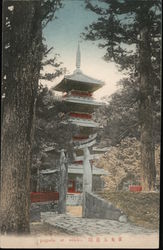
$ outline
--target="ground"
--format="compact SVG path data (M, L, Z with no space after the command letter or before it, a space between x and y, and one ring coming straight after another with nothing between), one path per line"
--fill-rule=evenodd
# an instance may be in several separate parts
M157 230L146 229L142 227L134 225L131 222L123 223L113 220L99 219L83 218L75 216L77 213L77 208L72 208L72 215L69 207L69 212L66 214L58 214L54 212L41 212L41 222L37 224L32 223L31 232L31 237L34 237L33 243L38 247L67 248L79 248L79 246L83 248L94 248L92 247L101 248L149 248L158 248L159 235Z
M75 217L82 217L82 206L67 206L67 210L66 208L67 212L67 214L70 214Z
M49 235L47 236L52 235L67 235L67 234L55 227L51 225L44 222L33 222L31 223L30 224L30 232L31 236L35 235L39 236L37 235Z
M158 232L159 210L159 193L150 193L110 192L106 191L99 194L107 200L107 199L122 210L128 215L128 222L124 223L113 220L81 218L82 207L68 206L66 214L59 215L55 211L51 212L43 209L39 220L39 216L33 216L34 221L30 222L31 234L26 238L18 238L14 241L4 237L1 237L1 245L7 247L13 247L13 244L22 248L27 247L31 247L38 248L42 247L47 248L79 248L79 246L83 248L135 248L158 248L159 236ZM39 205L35 203L34 210L35 213L32 215L38 214Z
M122 210L128 217L128 220L136 225L141 226L145 228L158 230L159 226L159 214L160 196L159 192L111 192L106 191L102 192L97 193L102 197L111 202L118 208Z
M122 210L127 216L128 217L128 221L138 226L148 229L158 230L159 226L159 204L160 194L157 192L152 192L148 193L142 192L111 192L106 191L102 192L98 192L98 195L111 202L118 208ZM45 223L41 222L34 222L32 223L31 224L31 234L39 234L50 235L54 234L58 235L63 234L68 234L63 230L58 228L52 225L49 225ZM80 206L67 206L67 214L72 216L75 217L82 217L82 207Z

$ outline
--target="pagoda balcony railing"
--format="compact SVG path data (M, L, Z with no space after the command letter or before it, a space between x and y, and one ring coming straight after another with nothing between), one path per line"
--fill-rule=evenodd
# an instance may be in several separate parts
M73 117L69 117L68 121L80 126L89 127L100 127L100 125L92 120L93 119L86 119ZM67 121L63 122L66 123L66 122Z
M102 102L97 102L93 97L79 96L74 96L70 94L69 95L67 94L63 96L62 99L64 101L66 101L74 103L86 104L95 106L99 106L103 104Z
M80 91L75 91L73 90L63 95L63 97L73 96L74 97L85 98L89 98L90 99L91 98L92 100L92 93Z
M72 99L70 98L77 100L84 100L87 101L85 100L91 101L95 101L93 97L85 96L75 95L67 94L63 96L63 99Z
M81 121L91 123L97 123L95 122L91 119L85 119L87 118L82 119L84 118L74 117L69 117L68 120L71 120L76 121L74 120L79 121L83 122Z
M73 140L74 142L77 141L81 141L87 143L95 139L97 135L97 133L95 133L93 134L88 136L80 135L73 136ZM77 156L74 151L74 158L78 157Z
M69 116L73 118L85 119L89 119L88 120L92 119L92 115L91 114L81 113L71 113L73 112L69 113Z
M95 128L100 127L100 125L92 120L90 119L83 119L79 118L69 117L69 118L62 121L62 124L66 124L70 123L74 124L78 126L89 127Z
M85 140L89 138L89 136L84 136L81 135L77 136L73 136L73 140L78 140L76 141L81 140Z
M94 98L93 97L85 96L78 96L80 95L76 96L78 95L74 96L76 95L67 94L63 96L63 99L70 98L78 99L89 100L93 100L94 102Z

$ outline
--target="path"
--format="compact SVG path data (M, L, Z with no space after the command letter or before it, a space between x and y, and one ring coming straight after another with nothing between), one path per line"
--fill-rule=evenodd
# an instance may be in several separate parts
M122 223L112 220L94 219L90 219L78 217L75 217L69 214L63 215L65 214L60 215L54 212L41 212L41 218L42 222L38 222L38 226L37 230L33 228L33 233L29 236L22 237L18 237L2 236L0 239L2 248L46 248L59 249L68 248L73 249L84 248L88 249L89 248L102 248L113 249L117 248L124 249L129 248L129 249L133 248L158 249L159 245L159 236L157 231L145 229L144 228L135 226L129 223Z
M129 223L123 223L116 221L112 220L98 219L93 219L76 217L72 216L69 214L58 214L50 212L44 212L46 213L41 213L41 217L43 222L47 223L71 235L90 236L100 235L111 234L116 234L120 235L121 234L128 233L133 235L144 234L149 235L155 233L157 233L157 231L143 228L144 227L139 227L132 224L128 222Z

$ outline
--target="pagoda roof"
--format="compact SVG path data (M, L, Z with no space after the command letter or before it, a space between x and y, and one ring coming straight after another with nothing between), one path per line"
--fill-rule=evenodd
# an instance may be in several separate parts
M80 47L78 43L78 47L76 57L76 68L73 73L74 74L69 75L65 75L61 82L54 87L53 90L60 91L62 92L65 91L67 92L73 90L79 90L93 92L102 87L104 84L105 83L100 80L98 80L87 75L82 72L80 68L81 62L81 58Z
M97 90L103 86L104 84L105 83L101 81L86 75L82 73L83 72L79 69L76 69L73 74L69 75L65 75L61 82L53 88L54 90L59 91L71 91L72 89L93 92Z
M72 75L65 75L65 78L68 79L72 80L73 81L88 83L97 84L103 85L103 82L100 80L98 80L87 75L82 73L83 72L79 69L76 69Z

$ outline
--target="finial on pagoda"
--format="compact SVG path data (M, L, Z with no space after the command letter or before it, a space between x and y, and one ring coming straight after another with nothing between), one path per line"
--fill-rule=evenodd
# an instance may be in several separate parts
M81 56L80 49L80 45L78 41L78 46L76 56L76 69L80 69L81 61Z

